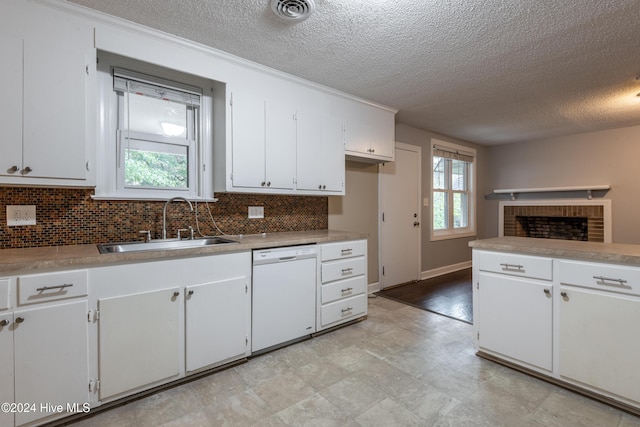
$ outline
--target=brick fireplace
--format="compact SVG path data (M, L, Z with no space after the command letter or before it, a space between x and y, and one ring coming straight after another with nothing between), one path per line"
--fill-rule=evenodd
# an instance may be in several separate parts
M554 200L550 201L538 200L530 201L508 201L500 202L499 214L499 236L508 236L603 242L611 242L611 211L610 200Z

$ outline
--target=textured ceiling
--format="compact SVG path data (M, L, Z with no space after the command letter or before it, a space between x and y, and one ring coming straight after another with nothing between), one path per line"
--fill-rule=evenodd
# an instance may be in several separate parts
M497 144L640 124L640 82L635 79L640 73L640 0L316 0L316 12L306 21L293 24L274 17L267 0L68 0L94 9L208 45L255 62L383 104L399 109L397 122L482 144Z

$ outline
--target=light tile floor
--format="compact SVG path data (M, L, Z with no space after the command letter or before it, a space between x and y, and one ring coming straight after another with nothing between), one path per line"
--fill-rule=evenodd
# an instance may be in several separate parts
M237 366L79 421L72 426L161 426L165 427L230 426L456 426L592 426L615 427L640 426L640 418L475 356L472 343L472 326L467 324L379 297L369 300L369 318L363 322L257 357Z

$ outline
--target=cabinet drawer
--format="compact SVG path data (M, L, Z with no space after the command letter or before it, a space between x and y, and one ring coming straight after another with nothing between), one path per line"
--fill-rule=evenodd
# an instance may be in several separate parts
M350 241L333 243L323 244L321 251L321 261L327 261L365 255L366 251L366 240L359 240L355 241Z
M339 281L324 285L321 288L321 303L323 304L361 294L365 293L367 286L364 274L352 278Z
M640 268L624 266L619 266L607 264L566 261L560 261L559 266L559 279L561 284L581 286L600 290L617 292L627 294L640 295Z
M366 314L367 308L367 296L363 294L324 305L321 308L321 326L325 327L332 324L346 321Z
M366 266L364 257L360 257L356 258L353 258L325 263L322 264L321 269L321 273L322 283L325 283L341 279L345 279L353 276L364 275Z
M18 277L18 305L23 305L46 302L83 296L87 296L87 287L88 279L87 270L76 270L63 272L24 276Z
M552 280L553 271L552 270L552 259L532 256L511 254L498 252L478 252L477 260L481 271L485 271L544 280Z
M0 310L7 310L10 306L10 279L0 279Z

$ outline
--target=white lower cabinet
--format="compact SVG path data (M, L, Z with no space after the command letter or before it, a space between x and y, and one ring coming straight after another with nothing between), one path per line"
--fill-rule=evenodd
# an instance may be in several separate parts
M95 268L90 271L92 287L89 299L91 308L96 310L90 336L97 349L92 358L91 378L100 385L96 404L114 400L182 378L195 371L207 369L248 356L249 352L251 297L251 254L247 251L178 259L155 261Z
M640 336L635 329L640 323L640 298L633 296L610 294L590 290L562 287L563 294L560 310L560 375L565 378L579 382L640 403L640 371L636 368L640 354Z
M250 277L244 276L191 286L186 287L186 306L185 310L186 336L186 369L187 373L234 358L243 357L246 353L248 344L247 325L247 307L251 306Z
M166 379L177 378L180 373L180 340L179 329L180 305L182 301L180 289L174 288L98 300L98 307L100 314L99 326L100 386L100 395L102 399L127 392Z
M367 296L367 240L355 240L332 243L321 244L321 282L318 289L317 306L317 331L327 329L364 316L368 313Z
M474 315L479 326L477 337L480 349L487 350L548 371L552 371L552 286L531 280L502 276L490 273L480 272L476 285L477 299L478 297L477 311Z
M636 266L541 257L473 249L474 293L474 327L477 334L476 348L481 352L539 373L620 406L640 411L640 372L637 368L637 361L640 354L640 336L635 329L640 322L640 268Z
M0 426L8 426L42 423L83 410L83 405L89 401L88 324L87 320L88 304L86 296L87 274L85 270L21 276L0 280L0 290L4 296L0 313L0 402L9 404L8 411L0 411Z
M33 403L37 406L35 412L16 412L14 423L18 426L49 415L60 413L53 407L60 404L67 413L68 404L76 403L81 406L88 401L88 366L87 317L88 307L86 299L83 300L15 311L13 327L15 378L15 403ZM46 408L42 408L42 404L50 404Z
M13 335L11 325L13 322L13 314L0 311L0 359L3 363L0 363L0 403L6 403L14 402L14 366ZM14 416L12 412L0 411L0 426L12 426L14 422Z

